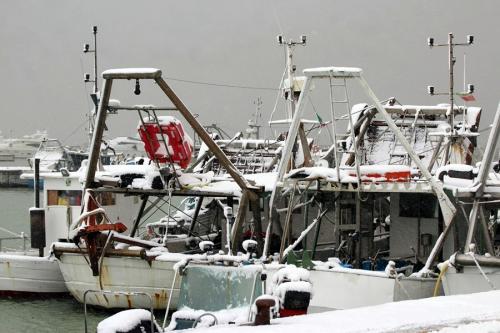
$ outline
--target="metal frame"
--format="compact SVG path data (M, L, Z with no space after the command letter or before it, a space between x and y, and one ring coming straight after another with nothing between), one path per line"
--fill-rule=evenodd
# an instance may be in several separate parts
M288 134L280 163L278 169L278 175L277 182L282 182L291 154L294 143L297 137L300 121L303 115L308 94L313 80L320 79L330 79L334 78L343 79L356 79L360 84L365 93L371 100L378 113L380 114L405 150L410 158L416 165L430 186L437 197L442 212L445 225L445 229L441 234L422 271L428 271L438 252L442 247L446 235L450 229L457 210L444 191L441 183L437 182L426 168L405 137L401 132L389 114L382 105L362 75L362 71L360 68L340 67L322 67L307 69L303 71L306 77L303 90L298 101L296 111L293 117L291 126ZM270 208L273 207L277 191L279 190L277 186L272 193L270 203Z
M469 218L469 227L466 239L464 250L466 252L468 251L474 235L477 220L480 209L480 200L484 193L484 190L491 167L492 161L496 153L496 149L498 138L500 134L500 104L499 102L494 120L493 125L481 163L481 167L479 172L478 179L474 185L478 186L475 194L475 198Z
M108 107L112 88L112 84L114 80L136 80L145 79L154 80L161 89L178 110L200 138L208 147L243 191L247 191L250 198L253 200L257 199L256 191L260 189L251 185L235 167L223 152L184 104L163 79L161 70L153 68L131 68L127 69L114 69L105 71L102 75L104 80L102 92L102 97L100 101L96 119L95 129L93 135L84 189L97 187L95 183L95 175L99 158L100 150Z

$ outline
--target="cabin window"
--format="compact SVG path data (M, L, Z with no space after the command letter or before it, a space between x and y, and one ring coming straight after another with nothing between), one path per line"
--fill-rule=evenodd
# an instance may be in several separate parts
M106 206L115 205L116 203L116 197L115 193L105 192L99 194L98 201L102 206Z
M434 195L429 194L425 194L401 193L399 200L399 216L403 217L422 218L435 218L436 212L436 208L437 200Z
M50 206L81 206L81 191L77 190L47 190L47 205Z

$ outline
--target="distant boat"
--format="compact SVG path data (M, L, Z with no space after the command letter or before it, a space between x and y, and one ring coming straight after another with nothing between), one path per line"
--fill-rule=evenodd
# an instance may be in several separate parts
M34 133L29 135L25 135L20 138L6 138L0 137L0 161L13 161L16 159L26 159L32 157L33 155L38 149L42 141L48 139L47 131L42 131L38 130Z

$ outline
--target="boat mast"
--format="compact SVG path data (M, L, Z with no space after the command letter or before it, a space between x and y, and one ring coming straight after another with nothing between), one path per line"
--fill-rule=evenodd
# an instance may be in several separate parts
M279 44L285 46L286 58L287 73L288 79L288 86L289 87L285 86L285 96L288 101L288 108L287 112L288 120L292 119L295 112L295 109L298 98L294 93L294 75L296 67L293 63L293 46L298 45L306 46L306 35L300 35L300 41L298 42L291 39L287 42L282 35L278 35L277 38Z
M97 61L97 26L93 26L92 30L94 42L94 48L90 50L90 44L84 44L83 53L93 53L94 55L93 73L94 75L93 79L90 78L90 74L86 73L84 75L84 82L94 82L93 88L93 92L91 95L92 100L94 104L96 112L99 104L98 97L98 75L97 70L98 72ZM94 115L92 111L93 110L89 110L88 119L89 133L88 131L89 141L89 145L91 142L94 129Z
M301 34L299 43L291 39L287 42L281 34L277 36L278 45L285 45L286 59L286 68L288 79L288 87L284 85L285 98L288 102L287 116L287 120L292 127L296 107L302 94L296 94L299 96L295 96L294 91L294 74L296 67L293 63L293 47L296 45L306 46L306 36ZM274 219L274 215L277 214L274 207L277 194L279 195L277 186L275 186L271 194L269 202L269 209L268 218L269 222L267 230L263 254L267 254L268 247L272 230L271 230ZM280 165L289 165L288 161L285 162L283 153L282 153L280 162L277 170L283 170L281 176L278 172L278 182L283 175L285 167ZM286 142L294 146L294 143L290 143L287 138L284 148L286 150ZM291 134L289 132L287 136ZM295 142L295 136L293 141ZM303 89L308 89L307 87Z
M450 146L452 142L456 136L456 131L454 125L454 94L455 96L454 87L454 67L456 60L454 53L454 46L469 46L473 44L474 38L472 35L467 35L467 43L454 43L453 41L454 37L453 33L448 33L448 40L446 44L435 44L433 36L428 38L428 46L431 48L437 46L447 46L448 48L449 89L448 93L436 93L434 90L434 86L428 86L428 91L431 96L436 95L449 95L450 103L448 115L448 119L451 130L451 134L452 136L446 147L446 152L444 158L444 165L448 164L449 158L449 152Z

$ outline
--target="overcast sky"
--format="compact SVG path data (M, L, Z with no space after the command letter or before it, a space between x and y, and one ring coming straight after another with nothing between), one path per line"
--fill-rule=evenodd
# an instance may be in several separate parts
M446 42L448 32L454 32L457 42L465 41L465 35L474 34L475 46L456 48L456 90L463 86L463 53L467 53L467 81L476 85L476 104L484 107L482 125L491 123L499 98L500 67L498 63L500 1L429 1L415 0L393 1L318 1L222 0L200 1L135 1L1 0L0 5L0 110L2 118L0 128L4 136L29 134L38 129L47 129L50 135L72 144L85 141L85 117L91 102L87 95L93 86L83 84L83 73L92 70L92 57L82 53L83 42L91 42L91 26L98 25L99 70L123 67L155 67L161 69L165 78L193 113L198 113L203 124L216 123L231 132L243 129L255 107L254 100L261 96L263 116L267 120L277 94L274 90L240 89L188 83L171 79L267 88L277 87L284 68L283 50L277 45L275 37L279 32L292 39L304 33L308 38L307 46L296 49L295 56L298 72L307 67L330 66L354 66L363 68L366 78L381 100L392 95L405 104L446 103L446 97L431 97L426 94L426 86L433 83L438 91L447 91L447 48L429 49L426 45L427 36L434 36L437 42ZM166 100L153 85L144 84L140 98L133 95L134 83L126 81L117 86L114 95L126 105L144 103L166 106ZM130 116L124 120L109 119L111 135L134 135L137 119Z

